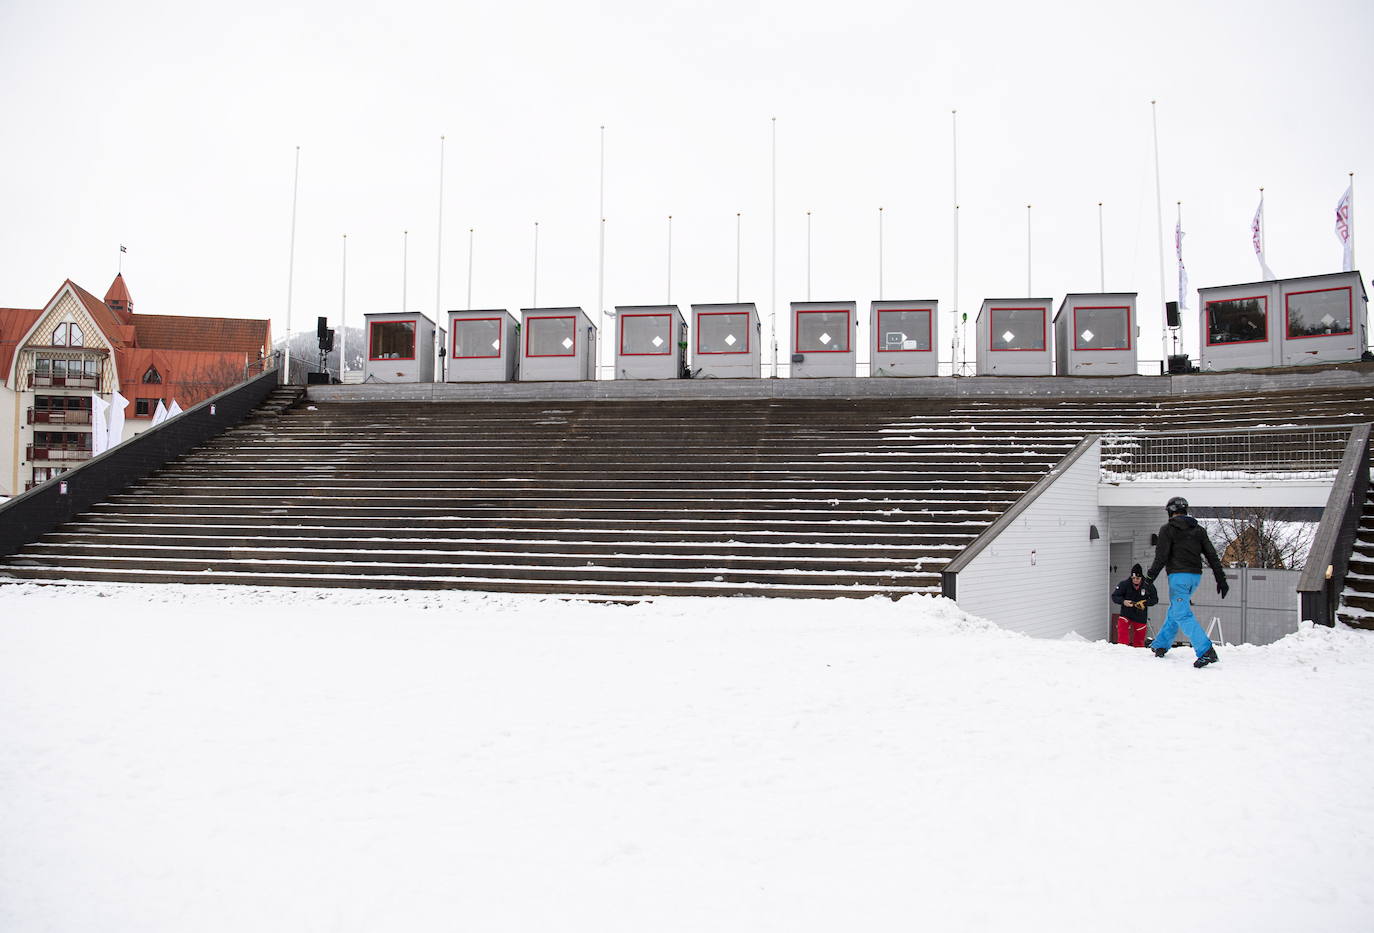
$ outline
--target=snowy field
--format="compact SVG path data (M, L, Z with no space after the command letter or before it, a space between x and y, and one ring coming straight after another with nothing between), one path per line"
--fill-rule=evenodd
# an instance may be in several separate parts
M1158 661L1147 652L1082 641L1038 641L1005 633L936 599L832 601L666 599L631 607L500 596L182 587L0 585L0 931L35 931L951 931L1371 930L1374 922L1374 802L1366 787L1374 762L1374 633L1307 629L1272 646L1220 648L1221 664L1195 671L1186 648Z

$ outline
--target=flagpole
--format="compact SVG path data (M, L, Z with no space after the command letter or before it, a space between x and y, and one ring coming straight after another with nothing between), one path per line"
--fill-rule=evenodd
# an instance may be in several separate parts
M1029 298L1033 296L1032 281L1032 235L1031 218L1032 204L1027 204L1027 290L1026 297Z
M1173 349L1175 355L1179 355L1181 349L1180 344L1182 321L1181 313L1186 307L1184 281L1184 268L1182 256L1181 203L1180 201L1176 203L1177 216L1176 221L1176 250L1179 267L1178 294L1178 305L1180 313L1179 326L1173 329Z
M958 358L962 352L962 331L959 318L959 214L958 181L957 110L952 110L952 202L953 242L952 309L953 315L951 369L954 374L962 374L962 365Z
M538 308L537 296L538 264L539 222L535 220L534 225L533 260L533 269L532 302L531 307Z
M1161 313L1166 300L1165 271L1163 252L1162 189L1160 175L1160 167L1157 120L1157 101L1151 100L1157 211L1157 241L1160 289L1159 296ZM1167 328L1161 328L1161 350L1167 358L1168 352L1168 341Z
M1100 279L1100 291L1105 293L1105 261L1104 238L1103 202L1098 201L1099 229L1099 257Z
M807 223L807 240L806 263L806 300L811 302L811 267L812 245L812 224L811 220L812 212L808 210L806 213Z
M341 290L341 311L339 329L339 379L342 384L346 365L346 317L347 273L347 233L342 235L342 267Z
M737 221L737 227L736 272L736 303L740 303L741 285L741 257L742 213L738 211L736 215Z
M472 310L472 282L473 270L474 238L475 232L474 228L469 228L469 235L468 265L467 286L467 297L466 306L468 310Z
M667 304L671 304L672 261L672 215L668 215L667 220L667 285L666 290Z
M296 146L293 182L292 215L288 271L288 291L286 307L286 343L284 359L285 366L282 382L290 384L292 296L293 291L294 257L297 221L298 189L300 152L300 146Z
M442 264L443 199L444 181L444 164L445 136L441 135L440 140L441 144L440 148L437 223L436 274L435 323L436 329L443 325L440 318L442 305L441 298Z
M604 331L604 309L605 227L604 195L605 189L605 125L599 127L599 189L598 212L598 296L597 301L598 319L598 336ZM597 340L597 373L600 378L602 347L603 341Z
M1349 240L1352 271L1357 265L1355 257L1355 212L1354 205L1355 201L1353 185L1354 172L1348 173L1349 180L1350 200L1348 220Z
M771 206L771 238L772 242L771 253L771 291L769 316L771 339L772 378L778 378L778 343L776 325L776 277L777 255L777 203L776 116L770 118L772 138L771 157L771 185L772 189Z
M878 292L879 300L883 299L884 270L883 267L883 215L884 209L880 206L878 209Z
M408 300L408 230L403 230L403 288L402 313L407 312Z

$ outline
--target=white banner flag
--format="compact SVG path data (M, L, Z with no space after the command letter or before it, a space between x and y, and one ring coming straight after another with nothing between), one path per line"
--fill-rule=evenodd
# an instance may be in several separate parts
M1267 280L1274 280L1276 277L1267 265L1264 254L1263 231L1263 220L1264 204L1263 193L1252 221L1252 243L1262 271L1262 279Z
M1184 234L1181 228L1181 218L1176 225L1176 249L1178 265L1178 303L1180 311L1187 309L1187 303L1188 279L1185 265L1183 260L1182 245Z
M151 426L157 426L167 419L168 415L168 410L164 404L163 400L159 399L151 421Z
M1353 271L1353 183L1344 193L1338 202L1335 209L1335 232L1343 247L1343 271L1348 272Z
M108 447L113 447L122 442L125 423L125 416L128 400L117 391L112 393L108 417Z
M171 418L181 414L183 410L177 401L173 398L171 405L167 411L167 417Z
M108 449L108 426L107 417L110 406L97 392L92 392L92 407L92 455L96 456Z

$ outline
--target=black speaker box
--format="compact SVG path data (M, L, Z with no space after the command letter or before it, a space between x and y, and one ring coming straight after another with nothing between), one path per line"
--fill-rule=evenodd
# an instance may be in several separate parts
M1168 327L1180 327L1179 305L1177 301L1170 301L1166 303L1166 322Z

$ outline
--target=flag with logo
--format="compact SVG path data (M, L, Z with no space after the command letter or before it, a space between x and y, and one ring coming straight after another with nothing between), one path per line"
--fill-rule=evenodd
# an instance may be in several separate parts
M1349 272L1354 270L1353 249L1353 183L1344 193L1337 203L1335 210L1335 232L1343 247L1343 271Z
M108 424L107 417L110 406L97 392L93 392L91 397L92 413L91 417L92 431L92 455L94 456L104 452L109 446Z
M125 423L125 415L128 404L128 400L115 390L112 394L108 416L108 447L113 447L122 442Z
M1252 243L1262 271L1262 279L1267 280L1273 280L1277 278L1267 265L1264 252L1263 231L1263 223L1264 201L1262 193L1260 201L1252 221Z

